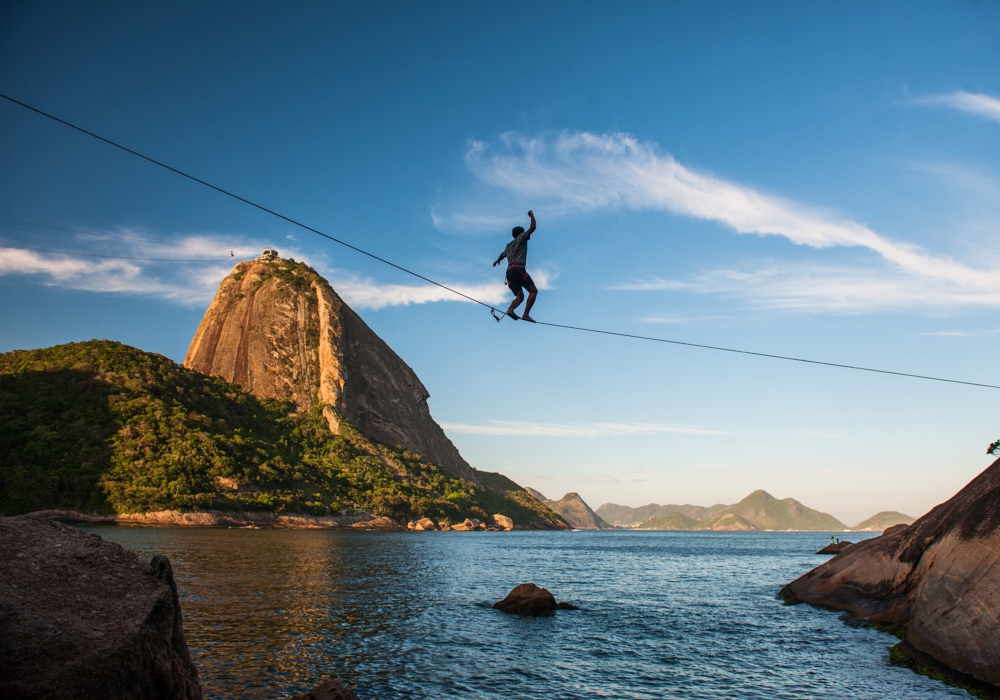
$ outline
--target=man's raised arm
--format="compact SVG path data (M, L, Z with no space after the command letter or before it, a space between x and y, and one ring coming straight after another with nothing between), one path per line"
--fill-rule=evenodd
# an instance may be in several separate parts
M530 217L531 221L529 228L526 232L526 236L530 237L533 232L534 232L536 228L536 224L533 211L528 210L528 216Z

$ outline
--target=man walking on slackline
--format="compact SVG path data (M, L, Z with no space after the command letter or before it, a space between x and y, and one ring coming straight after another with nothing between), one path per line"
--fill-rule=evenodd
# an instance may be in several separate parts
M522 319L531 322L536 322L530 316L530 311L535 301L537 294L537 288L525 269L528 241L536 228L536 224L533 212L529 210L528 215L531 219L530 228L526 232L523 227L517 226L512 229L512 235L514 240L508 243L504 251L493 264L495 268L505 257L509 261L506 273L506 283L515 297L505 314L516 320ZM522 287L528 290L529 294L523 315L519 317L515 312L524 299Z

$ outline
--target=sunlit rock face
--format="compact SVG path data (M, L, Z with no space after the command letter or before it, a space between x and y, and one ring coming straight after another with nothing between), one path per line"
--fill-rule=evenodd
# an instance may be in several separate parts
M788 602L805 602L846 611L867 620L905 630L904 652L909 646L956 670L991 684L1000 685L1000 539L1000 459L948 501L940 505L910 525L894 526L881 536L860 542L786 586L781 593Z
M475 473L430 415L427 404L428 392L410 367L364 323L323 278L305 264L279 259L240 262L221 284L190 345L183 366L236 383L257 396L294 402L297 411L309 411L320 404L332 430L336 433L342 416L375 441L394 446L402 446L437 464L456 476L479 482Z

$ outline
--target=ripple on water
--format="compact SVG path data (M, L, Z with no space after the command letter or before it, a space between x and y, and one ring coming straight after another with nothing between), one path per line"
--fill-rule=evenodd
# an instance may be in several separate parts
M148 557L160 552L170 557L181 592L187 638L208 698L282 697L314 687L326 676L338 676L357 686L361 698L542 698L555 700L591 698L790 699L815 698L969 698L967 694L889 664L887 649L897 640L876 630L844 624L835 614L805 606L783 606L775 592L784 584L826 559L813 554L830 533L701 533L619 532L409 533L152 528L94 526L86 528ZM508 616L489 607L518 583L532 580L582 608L537 619Z

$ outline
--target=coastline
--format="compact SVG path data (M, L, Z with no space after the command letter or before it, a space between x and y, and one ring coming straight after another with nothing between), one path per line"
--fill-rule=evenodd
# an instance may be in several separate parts
M353 529L399 531L406 531L406 527L386 517L367 513L359 513L332 516L316 516L300 514L277 514L270 512L229 512L213 510L185 513L173 510L156 511L142 514L93 515L67 510L43 510L25 514L32 517L70 523L109 524L222 528L239 527L250 528L254 527L284 529Z

